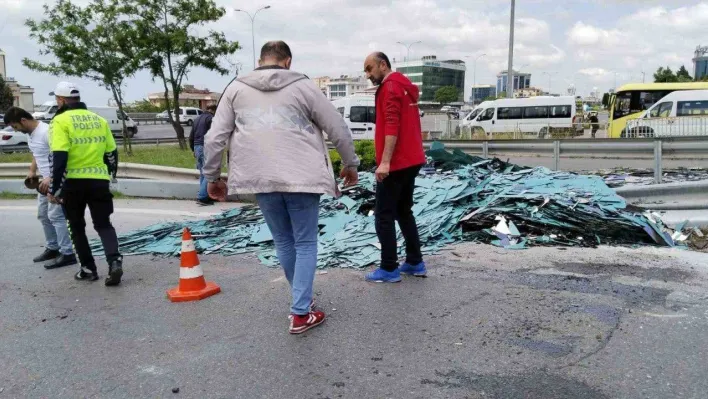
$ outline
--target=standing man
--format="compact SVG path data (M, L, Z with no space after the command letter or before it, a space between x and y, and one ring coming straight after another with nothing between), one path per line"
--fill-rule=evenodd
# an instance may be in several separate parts
M74 254L71 240L67 224L61 205L48 202L47 194L50 184L51 171L50 166L50 147L48 139L49 126L45 123L34 119L28 112L21 108L13 107L6 112L3 122L17 131L25 133L30 136L28 145L33 156L28 178L33 179L38 177L37 171L42 178L38 190L38 217L43 227L46 242L45 251L33 259L34 263L47 262L44 266L47 270L77 264L77 260Z
M214 205L214 201L208 196L207 189L207 181L204 176L203 172L204 158L204 138L211 127L213 116L216 110L216 105L209 105L206 112L199 116L195 120L191 129L189 138L190 146L194 154L196 161L196 166L200 173L200 188L197 195L197 204L204 206Z
M292 55L289 46L281 41L271 41L262 47L258 68L250 74L234 81L227 87L218 106L211 130L205 141L205 155L204 174L209 182L208 191L210 196L223 202L228 194L255 194L275 244L278 258L291 287L292 301L289 333L299 334L322 323L326 317L322 311L312 311L313 283L317 264L318 222L320 195L325 194L336 196L338 192L323 132L325 130L342 158L343 167L342 174L346 186L358 183L357 167L360 161L355 153L351 133L341 116L313 82L307 76L290 70ZM228 187L219 180L222 155L230 138L230 153Z
M118 160L117 148L110 128L106 120L87 109L86 105L80 101L80 92L74 84L61 81L50 95L55 96L59 108L50 126L50 145L52 152L52 175L49 198L50 202L63 204L63 209L68 220L72 238L82 267L74 277L78 280L97 281L98 277L97 269L85 231L85 210L88 205L94 227L102 242L109 267L108 276L105 281L105 286L114 286L120 283L122 275L122 257L119 252L116 233L110 221L110 216L114 209L109 184L111 174L114 178L117 172Z
M373 84L379 86L376 93L376 120L375 141L376 159L378 167L376 171L377 184L376 189L375 225L381 248L381 266L365 276L367 281L392 283L401 281L400 273L424 277L427 272L422 258L420 241L415 219L412 210L415 179L426 160L422 142L421 126L418 108L419 90L410 80L400 73L392 71L389 59L384 53L376 52L367 57L364 64L364 71ZM398 259L397 236L395 226L397 220L406 243L406 262L399 268Z
M589 119L591 124L591 134L592 138L596 138L596 133L599 129L599 120L597 112L591 112L590 115Z

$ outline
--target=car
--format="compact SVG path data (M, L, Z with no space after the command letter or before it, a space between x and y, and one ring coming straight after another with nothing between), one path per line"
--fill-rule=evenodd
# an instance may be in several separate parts
M166 110L162 112L155 115L155 118L159 120L165 120L169 119L169 111Z
M16 131L9 126L0 130L0 146L16 146L27 145L29 136L21 132Z

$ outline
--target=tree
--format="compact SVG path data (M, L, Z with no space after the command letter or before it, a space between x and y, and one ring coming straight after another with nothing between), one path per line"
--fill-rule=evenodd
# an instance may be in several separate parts
M5 81L3 76L0 74L0 111L5 111L13 106L14 102L14 97L12 91Z
M605 107L609 107L610 94L608 93L604 93L602 99L602 105Z
M459 97L459 92L456 86L446 86L438 89L436 92L434 97L436 102L443 104L447 104L458 101Z
M694 79L690 75L688 71L683 64L676 73L677 81L680 82L692 82Z
M188 149L183 129L177 117L176 121L173 115L179 115L179 98L183 81L193 67L199 67L225 75L229 73L229 69L222 66L222 59L234 53L240 48L238 43L227 40L223 32L209 31L205 36L200 36L195 33L209 23L218 21L225 15L225 8L216 6L214 0L125 0L124 4L130 7L138 33L137 42L143 53L141 59L145 60L144 66L149 70L153 78L163 82L165 103L173 106L173 112L168 113L170 122L173 126L182 149Z
M671 69L670 67L662 68L664 67L660 67L654 74L655 83L662 83L677 82L678 79Z
M495 96L490 96L485 98L484 97L483 102L486 101L493 101L497 99L497 97Z
M163 111L165 107L161 105L154 105L147 100L141 100L131 104L124 106L125 112L132 113L148 113L159 112Z
M110 90L119 108L119 113L123 115L123 87L126 79L134 75L140 68L140 62L135 45L135 31L132 24L125 17L126 9L120 0L93 0L85 7L77 6L69 0L58 0L54 6L44 5L46 19L39 21L28 19L25 24L30 28L30 37L37 41L42 47L39 54L52 56L57 60L46 64L25 58L22 63L32 70L49 73L56 76L71 76L89 79ZM126 126L125 118L123 118L124 150L130 155L132 148Z

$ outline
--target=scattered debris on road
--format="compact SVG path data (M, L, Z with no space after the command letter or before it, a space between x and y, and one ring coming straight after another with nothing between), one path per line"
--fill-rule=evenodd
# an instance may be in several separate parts
M614 188L625 186L637 186L650 185L654 184L654 171L651 169L633 169L617 168L613 169L592 171L586 173L590 175L594 175L602 177L608 186ZM708 171L704 168L695 167L691 168L680 168L663 171L662 178L662 183L669 183L690 182L708 180Z
M499 160L474 157L457 150L449 152L437 143L427 153L431 161L416 182L416 204L413 208L417 221L424 254L432 254L453 243L464 241L487 243L510 249L522 249L532 246L569 246L592 247L599 245L648 245L671 246L681 245L689 237L664 226L659 215L629 205L599 177L551 170L542 167L526 168ZM228 255L256 253L263 264L275 267L277 260L271 234L259 209L253 205L233 209L207 220L159 224L120 236L121 252L132 255L145 254L179 256L182 230L186 226L192 231L198 253ZM361 173L359 186L343 190L344 196L338 199L324 198L321 203L318 267L364 267L377 262L380 256L380 249L375 230L373 213L375 179L372 173ZM100 252L100 242L94 242L94 249ZM403 252L403 237L399 234L400 248Z

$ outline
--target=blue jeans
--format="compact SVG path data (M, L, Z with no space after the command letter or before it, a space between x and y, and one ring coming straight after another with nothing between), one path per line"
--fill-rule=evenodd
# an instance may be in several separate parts
M200 183L200 187L197 196L197 200L207 200L208 198L207 185L208 183L202 172L204 164L204 145L195 145L194 150L195 157L197 162L196 167L200 172L200 177L199 181Z
M69 255L73 254L73 247L65 216L61 205L50 203L45 195L38 194L38 218L43 227L46 243L46 248L52 250L58 250L64 255Z
M256 198L274 240L277 255L286 277L291 287L292 297L291 313L297 315L305 315L309 313L312 297L314 279L317 266L318 222L320 194L304 193L268 193L257 194Z

